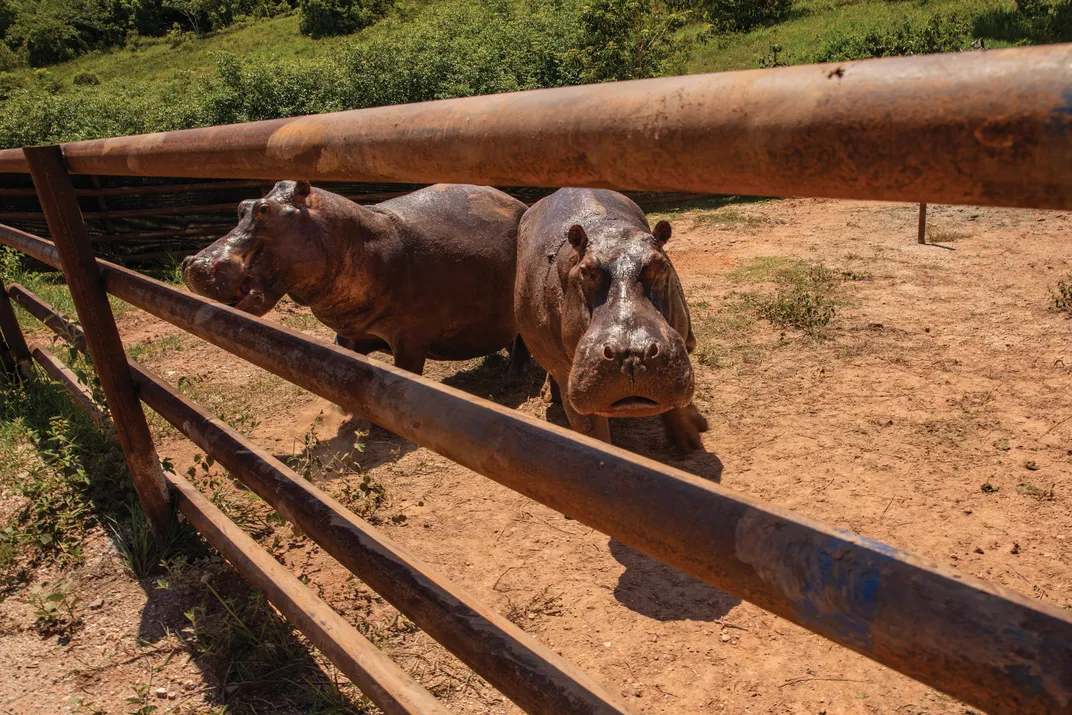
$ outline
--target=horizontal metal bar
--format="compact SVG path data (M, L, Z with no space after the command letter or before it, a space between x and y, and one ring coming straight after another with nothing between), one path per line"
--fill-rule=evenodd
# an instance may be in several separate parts
M612 694L564 659L453 584L312 484L134 361L128 361L142 400L321 546L337 560L526 711L537 713L623 713L627 711ZM44 301L21 287L10 295L57 334L78 344L85 340L76 326L69 323Z
M169 484L176 491L178 508L198 531L212 544L247 582L264 592L266 598L371 700L386 713L417 715L428 713L446 715L450 711L365 638L350 624L228 518L185 479L173 474L165 474Z
M80 189L75 190L76 195L83 197L106 197L136 195L169 194L208 191L222 191L246 188L255 188L259 187L270 188L273 183L269 180L223 180L225 181L176 184L142 185Z
M84 334L77 325L63 318L55 308L19 284L13 283L8 288L8 295L19 305L56 334L83 352L87 349Z
M32 357L52 379L64 386L73 399L85 410L90 418L98 425L102 425L108 422L107 418L94 399L91 391L79 378L45 347L39 344L32 344L30 348Z
M236 221L228 224L217 224L187 228L167 229L149 231L96 235L90 237L94 244L104 243L131 242L167 238L222 236L234 228Z
M81 212L85 220L98 220L186 214L195 213L218 213L224 211L235 211L237 206L236 202L222 204L167 206L133 209L126 209L102 211L87 211ZM25 221L42 220L44 216L43 212L8 212L0 214L0 221Z
M809 196L1061 209L1072 209L1072 90L1069 83L1072 44L870 60L624 82L439 101L67 144L64 151L73 173L114 175L177 175L228 178L300 178L362 182L460 182L507 186L585 186L645 190L776 196ZM20 150L0 151L0 171L26 171Z
M449 712L445 707L354 628L205 498L195 487L182 477L166 473L165 478L178 495L177 506L198 531L208 539L247 582L264 592L267 599L366 695L385 712L401 715L419 715L426 713L445 715ZM97 424L106 424L107 418L94 400L88 387L43 346L33 345L33 357L52 378L59 382ZM65 333L81 332L72 326Z
M816 522L681 471L544 422L187 293L118 266L98 261L108 292L417 443L710 584L757 605L929 685L992 713L1051 713L1072 708L1072 618L1060 610L1007 589L950 570L873 540ZM0 241L47 263L56 257L50 243L7 227L0 227Z

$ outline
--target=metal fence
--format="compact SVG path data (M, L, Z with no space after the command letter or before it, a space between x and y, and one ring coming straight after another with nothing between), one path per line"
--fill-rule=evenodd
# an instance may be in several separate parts
M311 593L181 478L162 472L139 402L153 408L397 608L527 712L625 712L620 699L156 377L126 358L107 299L108 293L682 571L977 707L996 713L1051 713L1072 711L1072 617L1052 606L936 565L867 538L819 523L688 474L179 290L93 256L71 174L432 183L439 181L538 186L584 185L636 190L814 196L1072 209L1072 44L632 82L446 101L0 152L0 171L31 173L53 241L0 225L0 242L64 272L75 302L82 332L21 286L4 286L0 326L13 370L33 360L93 408L83 386L41 345L26 345L10 305L17 302L58 334L89 349L144 509L158 529L171 522L173 502L213 544L376 703L389 712L440 712L443 707Z

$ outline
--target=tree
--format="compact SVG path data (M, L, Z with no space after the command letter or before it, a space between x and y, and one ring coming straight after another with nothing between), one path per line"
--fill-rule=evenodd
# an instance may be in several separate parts
M691 14L689 10L672 10L652 0L590 0L581 8L580 21L583 31L579 47L568 52L567 57L580 64L580 79L585 82L601 82L653 77L665 73L683 60L691 43L678 37L676 32L685 26Z

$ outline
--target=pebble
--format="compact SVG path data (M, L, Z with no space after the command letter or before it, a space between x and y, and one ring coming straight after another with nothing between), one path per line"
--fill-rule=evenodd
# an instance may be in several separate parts
M103 597L97 599L89 604L88 603L88 608L92 610L98 610L103 607L104 603Z
M155 694L158 698L163 699L167 698L168 694L166 688L160 687L155 690Z
M731 636L727 633L722 633L720 638L721 642L726 643L730 641L731 640Z

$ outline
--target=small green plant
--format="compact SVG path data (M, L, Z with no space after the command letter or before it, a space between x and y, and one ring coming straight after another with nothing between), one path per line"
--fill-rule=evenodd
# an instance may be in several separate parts
M348 452L333 454L326 462L318 453L323 444L318 434L318 429L323 425L323 411L317 415L308 431L303 434L300 450L296 444L291 457L288 461L291 467L305 479L312 481L329 474L339 474L359 470L360 466L355 461L356 454L365 452L364 438L368 433L356 432L354 444Z
M109 525L115 545L122 557L124 566L138 579L143 579L164 568L165 564L180 554L196 552L201 549L199 538L188 522L176 523L165 534L159 535L154 531L140 505L135 501L131 501L128 505L129 520L122 522L112 518Z
M373 519L376 513L386 500L386 493L382 485L372 479L371 475L366 472L362 476L361 482L355 486L349 483L345 483L335 491L334 496L352 511L365 519Z
M151 683L144 683L132 686L134 694L126 698L127 703L137 707L130 711L130 715L152 715L159 710L158 706L151 704L150 695Z
M796 328L813 335L820 333L830 322L835 314L835 308L828 298L820 293L806 290L793 289L786 291L779 291L775 296L757 299L757 311L760 316L779 326Z
M301 701L293 703L299 712L353 712L353 706L339 689L338 684L321 670L293 626L277 614L260 592L246 591L236 596L223 595L230 592L213 585L213 578L207 574L200 579L206 593L200 604L185 612L187 627L180 633L188 646L199 655L210 656L224 664L221 688L227 688L240 698L244 688L255 688L259 699L275 683L288 688L287 697Z
M1053 295L1053 304L1055 309L1059 312L1064 313L1070 318L1072 318L1072 272L1066 278L1058 281L1056 289Z
M60 633L68 633L81 624L81 619L75 615L75 609L79 601L78 597L70 592L71 582L67 580L60 583L53 590L40 585L35 585L30 591L28 597L29 602L35 609L36 620L35 625L39 632L44 636Z

